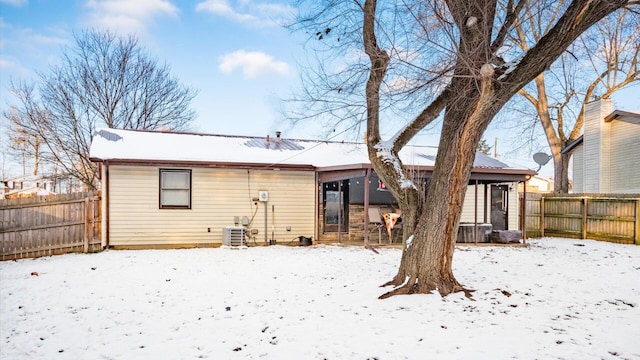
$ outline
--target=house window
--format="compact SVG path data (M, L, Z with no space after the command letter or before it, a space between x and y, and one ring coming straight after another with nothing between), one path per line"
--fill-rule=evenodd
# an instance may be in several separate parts
M171 169L160 169L160 208L170 208L191 209L191 170Z

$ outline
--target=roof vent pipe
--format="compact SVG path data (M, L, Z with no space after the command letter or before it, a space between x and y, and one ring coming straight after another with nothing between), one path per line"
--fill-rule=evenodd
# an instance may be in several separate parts
M268 135L266 135L266 147L269 148L270 146L270 136Z
M281 137L281 131L276 131L276 142L279 143L280 143Z

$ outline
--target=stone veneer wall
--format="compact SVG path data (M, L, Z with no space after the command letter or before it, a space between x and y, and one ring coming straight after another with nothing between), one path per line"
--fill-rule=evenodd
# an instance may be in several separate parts
M349 217L348 232L342 232L342 242L364 242L364 205L360 204L349 204ZM322 242L333 243L339 241L338 232L332 232L324 233L324 211L322 203L320 201L318 212L318 230L319 238L314 240ZM378 244L378 228L373 224L369 224L369 242L373 244ZM393 232L393 243L402 243L402 226L397 226ZM381 232L381 244L389 244L386 228L382 227Z

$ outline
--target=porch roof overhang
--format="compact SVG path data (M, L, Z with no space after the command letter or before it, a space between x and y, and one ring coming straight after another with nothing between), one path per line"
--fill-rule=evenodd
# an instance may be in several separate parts
M584 135L582 135L575 140L567 145L561 152L563 155L570 154L577 146L581 145L584 141Z
M530 169L516 169L510 168L506 169L490 168L473 168L470 177L470 183L496 183L525 181L535 174L535 171ZM344 180L352 178L365 176L367 169L372 169L371 164L362 163L356 164L339 166L323 167L317 168L319 182L327 182ZM429 178L432 176L434 168L431 166L408 166L413 171L417 171L421 177Z

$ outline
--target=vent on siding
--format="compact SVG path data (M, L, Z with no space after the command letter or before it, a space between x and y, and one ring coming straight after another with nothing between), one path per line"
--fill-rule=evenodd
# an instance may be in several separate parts
M245 227L224 227L223 230L223 235L222 244L228 246L246 246Z

